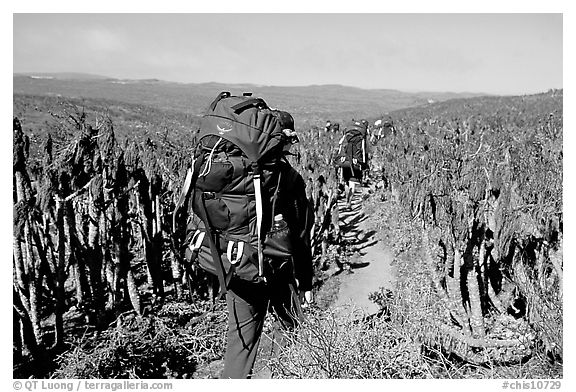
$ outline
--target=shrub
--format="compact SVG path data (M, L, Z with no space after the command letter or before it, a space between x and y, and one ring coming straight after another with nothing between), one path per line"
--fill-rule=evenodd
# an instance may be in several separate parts
M357 308L343 307L325 311L316 311L309 314L307 320L298 330L286 335L287 345L281 350L276 358L271 359L268 365L275 377L304 379L309 378L350 378L371 379L394 378L424 378L430 374L426 364L422 362L418 348L407 334L382 318L367 319Z
M51 377L72 379L78 378L191 378L199 365L220 357L223 351L225 324L225 313L220 310L212 312L202 313L189 304L171 303L157 315L137 317L131 315L119 318L115 326L100 334L96 334L78 343L75 348L64 353L58 360L60 367Z

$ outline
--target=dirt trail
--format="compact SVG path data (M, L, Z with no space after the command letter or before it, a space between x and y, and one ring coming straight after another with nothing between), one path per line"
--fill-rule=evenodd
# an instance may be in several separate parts
M395 281L394 269L391 265L392 259L391 253L377 238L377 233L369 229L368 224L369 218L363 212L361 200L365 189L358 189L352 200L352 210L347 212L345 202L339 201L340 226L343 237L356 252L351 267L350 272L345 270L338 274L340 279L340 288L336 299L331 306L334 310L353 308L354 310L361 309L365 316L377 313L380 309L368 298L370 293L377 291L382 287L392 289ZM270 357L269 347L268 341L269 337L264 336L260 348L261 352L257 358L252 378L259 379L267 379L272 377L271 370L266 366L266 362ZM223 368L223 360L218 360L198 371L195 375L199 378L206 378L205 374L210 374L212 379L215 374L219 374ZM336 314L346 314L337 310Z
M379 312L378 306L368 299L369 294L376 291L381 287L392 289L395 281L394 269L391 264L393 258L389 249L377 239L377 233L368 228L369 218L363 212L361 200L364 189L357 190L352 199L352 211L346 211L344 202L340 201L338 206L340 213L340 226L344 240L348 241L356 252L358 257L353 258L350 272L344 271L340 274L341 278L341 285L337 298L333 303L332 308L351 306L362 309L368 315Z

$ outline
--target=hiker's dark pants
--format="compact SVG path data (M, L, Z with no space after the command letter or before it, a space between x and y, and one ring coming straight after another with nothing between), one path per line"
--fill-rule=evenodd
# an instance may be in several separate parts
M254 284L239 280L233 280L226 295L229 316L228 321L227 346L225 354L225 365L221 378L250 378L255 361L266 315L268 308L271 307L278 316L283 328L290 329L296 326L297 320L292 304L293 294L287 282L276 282L266 286L262 284Z
M359 183L361 183L363 178L363 169L358 167L353 170L349 167L343 167L342 170L342 174L344 182L355 181Z

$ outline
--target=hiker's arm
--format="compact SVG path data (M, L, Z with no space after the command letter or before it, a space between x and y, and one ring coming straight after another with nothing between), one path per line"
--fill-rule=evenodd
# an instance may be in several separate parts
M313 266L312 260L310 234L314 220L314 213L311 205L306 197L299 197L294 200L297 219L299 223L298 228L299 230L295 233L297 236L294 246L295 276L299 283L299 291L310 291L312 288Z
M314 222L314 216L313 207L306 196L305 184L302 178L298 176L291 187L290 195L291 195L287 208L287 221L290 226L290 230L292 234L294 259L295 274L299 284L299 291L310 291L312 288L312 282L313 270L311 249L310 236L310 231Z

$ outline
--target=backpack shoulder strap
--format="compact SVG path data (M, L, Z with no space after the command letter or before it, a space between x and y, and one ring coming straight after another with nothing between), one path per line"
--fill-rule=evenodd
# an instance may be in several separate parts
M255 163L251 166L253 166L254 173L253 177L255 194L256 210L256 230L258 245L258 261L259 277L265 277L264 272L263 238L262 233L263 210L262 193L260 169L257 163ZM278 196L279 189L281 185L282 173L284 167L281 160L279 163L280 167L277 184L274 193L272 201L272 211L271 215L272 223L273 225L276 208L276 203Z
M344 135L340 140L338 144L339 144L338 153L339 155L342 152L343 144L346 138L346 135Z
M258 249L258 269L260 277L264 277L264 257L263 253L262 230L263 208L262 199L261 180L261 176L260 169L257 163L252 163L253 173L253 178L255 194L256 212L256 229Z
M187 204L190 197L190 193L196 182L200 169L201 165L203 164L204 158L202 153L199 158L193 160L191 167L188 169L187 173L180 196L176 204L173 214L173 231L176 232L176 222L178 218L179 213L182 207Z
M272 200L272 214L271 212L272 225L274 222L274 218L276 214L276 208L279 190L281 185L282 175L282 169L279 170L279 171L277 184L274 193Z

